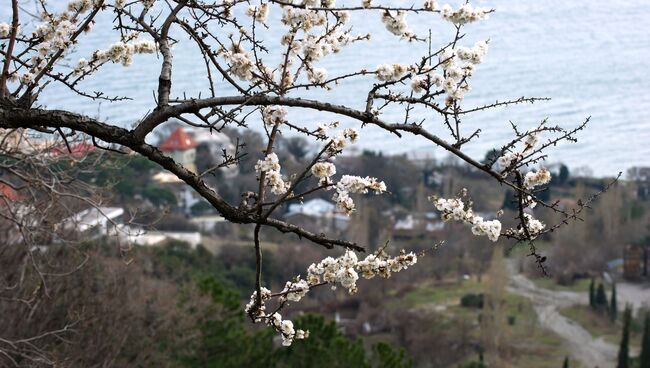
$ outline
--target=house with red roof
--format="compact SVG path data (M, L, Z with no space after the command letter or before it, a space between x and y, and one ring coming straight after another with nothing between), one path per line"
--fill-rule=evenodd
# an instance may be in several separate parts
M16 190L14 189L9 185L5 183L0 182L0 204L5 203L4 201L11 202L16 202L20 200L20 196Z
M196 157L196 148L198 144L182 127L178 127L160 144L159 149L167 154L177 162L181 164L190 171L196 172L196 167L195 163Z
M95 151L96 147L92 144L88 142L84 141L76 144L71 145L68 150L68 146L59 146L55 147L50 150L50 155L54 157L65 156L70 156L77 159L85 157L88 154Z

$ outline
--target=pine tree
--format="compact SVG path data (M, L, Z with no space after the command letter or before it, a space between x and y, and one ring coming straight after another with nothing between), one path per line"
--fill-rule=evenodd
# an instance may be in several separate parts
M607 298L606 293L604 287L602 283L599 283L595 299L595 305L596 309L601 310L606 310L608 306Z
M569 368L569 357L567 356L566 355L563 363L563 368Z
M612 282L612 292L610 302L609 315L612 322L616 321L617 317L617 299L616 284Z
M617 368L629 368L629 345L631 317L631 310L629 306L626 306L623 317L623 332L618 355L618 361Z
M592 308L595 308L595 282L594 278L591 278L591 280L589 290L589 303Z
M650 314L646 313L642 340L640 360L639 368L650 368Z

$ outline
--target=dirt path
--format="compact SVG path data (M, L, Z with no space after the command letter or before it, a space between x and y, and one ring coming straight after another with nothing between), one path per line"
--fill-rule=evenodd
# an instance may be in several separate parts
M588 304L588 296L581 293L558 291L553 291L537 287L534 283L523 275L515 272L514 264L510 262L509 266L511 278L509 287L509 291L519 294L531 300L540 322L544 327L553 331L565 339L574 359L580 360L586 368L591 368L595 367L604 368L614 367L618 350L618 347L599 338L595 338L585 329L576 322L561 315L559 309L576 304Z

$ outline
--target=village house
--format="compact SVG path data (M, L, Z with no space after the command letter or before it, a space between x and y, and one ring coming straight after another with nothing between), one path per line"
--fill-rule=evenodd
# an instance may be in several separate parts
M299 204L291 204L284 218L288 221L313 232L341 232L346 230L349 224L350 218L344 214L336 210L335 204L324 199L316 198Z
M199 144L181 127L177 127L159 146L160 150L164 152L177 162L184 166L186 168L191 171L196 172L196 166L195 162L196 158L196 148Z

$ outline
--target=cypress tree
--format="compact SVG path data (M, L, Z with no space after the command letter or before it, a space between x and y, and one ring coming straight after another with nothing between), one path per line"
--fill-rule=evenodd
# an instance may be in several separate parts
M646 313L642 340L640 360L639 368L650 368L650 314Z
M626 306L623 317L623 332L618 355L618 359L617 368L629 368L629 341L631 318L631 310L629 306Z
M589 290L589 303L592 308L595 308L595 282L594 278L591 278L591 280Z
M566 355L563 363L563 368L569 368L569 357L567 356Z
M606 310L608 306L607 298L606 293L604 287L602 283L599 283L595 299L595 305L597 309L602 310Z
M616 321L617 317L617 299L616 284L612 282L612 293L611 295L609 313L611 321Z

